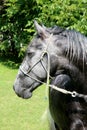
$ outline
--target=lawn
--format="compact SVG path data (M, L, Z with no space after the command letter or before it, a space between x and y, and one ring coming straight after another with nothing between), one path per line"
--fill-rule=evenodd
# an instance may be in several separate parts
M8 67L8 66L2 63L5 63L0 61L0 130L48 130L48 124L47 120L45 121L44 121L41 119L43 114L47 107L47 102L48 102L45 98L45 86L42 86L37 89L33 94L33 97L29 99L25 100L26 99L22 99L18 97L17 97L13 90L13 86L12 88L18 69L12 69L12 67Z

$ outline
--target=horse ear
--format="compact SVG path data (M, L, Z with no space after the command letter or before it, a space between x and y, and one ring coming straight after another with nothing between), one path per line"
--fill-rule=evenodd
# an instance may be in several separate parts
M43 25L42 26L37 23L37 21L34 21L34 24L36 29L39 36L44 39L45 38L49 37L49 33L46 31L46 27Z

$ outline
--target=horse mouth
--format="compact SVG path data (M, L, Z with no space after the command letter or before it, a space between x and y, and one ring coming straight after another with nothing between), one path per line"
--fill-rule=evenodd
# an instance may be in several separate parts
M13 88L18 97L20 97L24 99L27 99L32 97L32 94L34 90L38 87L38 83L37 85L35 84L36 85L32 84L33 85L29 88L22 88L19 86L20 87L14 86L13 87Z
M23 98L23 99L27 99L32 97L32 92L30 90L26 89L24 89L20 91L13 86L13 88L17 96Z

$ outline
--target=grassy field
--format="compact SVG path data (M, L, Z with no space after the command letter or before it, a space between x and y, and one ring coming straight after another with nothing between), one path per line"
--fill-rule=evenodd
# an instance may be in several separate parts
M33 97L31 99L25 100L18 97L16 95L13 90L13 84L18 70L16 69L12 69L12 68L7 66L0 61L0 130L48 130L48 124L47 119L44 123L41 119L42 116L47 106L47 102L48 102L45 98L45 86L42 86L37 89L33 94Z

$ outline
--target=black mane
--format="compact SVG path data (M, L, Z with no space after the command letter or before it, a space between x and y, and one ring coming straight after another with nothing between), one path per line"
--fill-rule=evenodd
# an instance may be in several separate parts
M83 69L86 64L87 60L86 56L87 58L87 37L82 34L81 33L74 30L69 30L61 28L57 26L55 26L53 27L48 29L50 33L52 33L54 35L59 35L57 36L61 35L61 36L66 38L67 42L66 45L67 43L66 48L67 46L66 51L66 56L68 56L70 60L70 61L74 61L74 60L78 62L78 61L82 62L82 68L83 66Z

